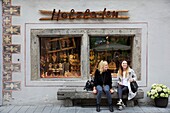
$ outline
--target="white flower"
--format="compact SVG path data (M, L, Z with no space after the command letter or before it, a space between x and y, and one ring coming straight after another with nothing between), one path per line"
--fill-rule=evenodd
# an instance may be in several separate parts
M163 85L162 88L167 88L167 86Z
M160 97L165 97L165 95L166 94L162 93L161 92Z
M163 91L162 90L162 88L160 87L156 87L156 90L159 92Z
M155 95L153 94L157 93L157 91L152 89L151 91L151 95Z
M168 89L163 89L163 92L166 92L164 93L168 92Z
M165 94L165 96L167 99L169 95L167 94Z
M156 86L156 84L154 84L150 87L152 87Z
M170 96L170 90L169 88L168 93Z
M161 97L168 98L170 94L170 90L166 85L162 84L153 84L150 91L147 92L147 97L148 95L151 99L160 98Z
M147 94L149 97L151 95L150 91L148 91Z
M151 99L155 99L155 97L153 96L151 96Z
M159 94L157 92L154 96L155 98L159 96Z

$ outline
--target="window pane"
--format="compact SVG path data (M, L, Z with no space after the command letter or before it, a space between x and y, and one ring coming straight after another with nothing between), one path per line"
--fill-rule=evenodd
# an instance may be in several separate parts
M109 65L109 70L111 71L112 75L112 77L117 77L117 75L116 75L121 61L125 59L126 60L127 60L129 65L131 65L131 58L132 54L131 50L132 46L132 41L133 37L127 36L91 36L90 39L90 74L93 76L97 67L98 64L100 60L104 60L108 61Z
M73 37L63 36L65 37L61 37L49 38L51 37L44 38L40 38L40 76L43 78L66 78L79 77L81 76L80 69L80 50L81 50L80 46L81 42L81 38L79 37Z

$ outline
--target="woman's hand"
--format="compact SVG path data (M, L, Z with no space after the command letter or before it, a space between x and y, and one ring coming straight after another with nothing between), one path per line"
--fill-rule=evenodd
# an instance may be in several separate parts
M134 80L132 77L130 80L129 78L129 82L135 81Z
M110 89L110 90L111 95L114 91L113 89Z
M97 90L95 89L93 89L93 93L96 94L97 92Z
M118 85L122 85L122 82L118 81Z
M93 93L96 94L97 92L96 87L93 87Z

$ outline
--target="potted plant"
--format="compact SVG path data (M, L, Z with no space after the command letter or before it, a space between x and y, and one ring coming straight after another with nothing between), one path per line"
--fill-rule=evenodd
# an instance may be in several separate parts
M154 100L156 106L159 107L167 107L168 103L168 99L170 94L170 90L166 85L162 84L153 84L151 87L150 91L147 92L147 96Z

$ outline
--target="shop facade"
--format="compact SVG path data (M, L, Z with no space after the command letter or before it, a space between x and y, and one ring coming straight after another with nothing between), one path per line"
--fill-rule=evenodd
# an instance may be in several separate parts
M169 27L168 20L165 22L162 21L170 16L167 14L161 13L161 16L157 15L158 12L162 12L166 11L164 9L160 10L159 8L165 7L168 12L168 1L156 1L156 5L153 5L151 2L143 1L138 4L131 0L125 2L115 1L95 1L66 1L58 2L54 0L47 1L43 0L41 2L32 0L19 1L9 0L1 0L2 12L2 43L1 41L2 54L1 67L0 69L2 74L1 78L2 86L2 104L35 104L39 103L44 104L60 104L63 102L57 100L57 90L62 87L83 87L86 81L94 76L94 73L100 60L107 60L109 64L109 68L112 73L113 86L116 86L116 74L121 60L126 59L131 67L134 69L137 75L137 81L139 85L145 92L145 98L141 102L147 101L146 92L154 82L164 83L168 86L168 81L160 80L159 75L163 73L164 78L168 77L168 71L169 71L165 65L169 54L165 49L169 47L168 32ZM158 63L165 71L158 70L159 69ZM158 61L159 57L161 57L163 61ZM156 28L157 24L161 29ZM157 50L161 47L161 51ZM139 9L135 7L140 6ZM160 36L165 38L161 39ZM149 9L151 7L154 9Z

